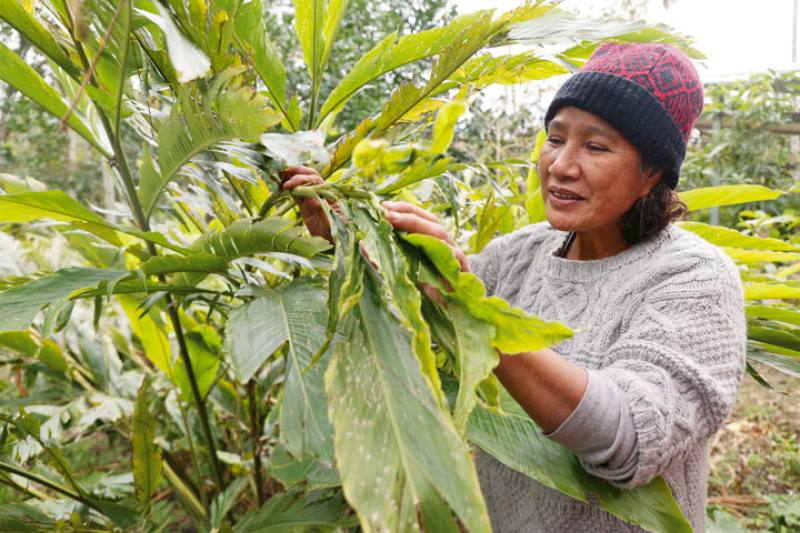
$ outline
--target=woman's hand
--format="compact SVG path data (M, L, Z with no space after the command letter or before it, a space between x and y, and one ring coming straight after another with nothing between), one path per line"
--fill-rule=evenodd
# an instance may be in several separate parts
M324 238L333 243L330 225L325 211L317 198L296 197L302 218L311 235ZM284 169L281 173L283 181L282 189L290 191L297 187L318 185L324 182L316 169L302 166L291 166ZM335 211L338 206L330 205Z
M395 229L412 233L418 233L428 235L439 239L447 244L453 250L454 254L460 265L463 272L469 272L468 262L464 253L450 236L447 231L435 215L421 208L405 202L383 202L383 206L386 210L386 217Z

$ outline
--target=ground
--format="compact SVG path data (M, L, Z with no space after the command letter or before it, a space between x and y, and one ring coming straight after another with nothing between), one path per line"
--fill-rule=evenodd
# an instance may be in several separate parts
M737 530L737 524L751 530L762 530L780 532L800 531L800 404L797 400L797 390L800 385L800 379L790 377L768 368L760 367L759 371L775 389L770 390L761 386L748 376L743 383L735 409L713 441L711 453L711 469L709 485L709 511L715 518L720 531L730 532Z

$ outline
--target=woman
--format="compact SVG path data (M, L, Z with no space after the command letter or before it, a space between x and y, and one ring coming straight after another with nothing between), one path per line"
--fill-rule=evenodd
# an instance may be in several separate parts
M695 531L704 531L709 441L731 409L743 372L746 340L741 285L737 269L719 249L669 223L683 212L674 192L691 127L702 110L702 87L693 65L679 50L664 44L606 44L597 50L582 69L561 87L544 118L548 134L538 163L548 223L531 225L494 241L479 254L467 260L434 216L408 203L386 203L387 216L396 229L433 235L452 245L459 260L483 280L488 292L532 313L568 324L578 333L553 349L502 357L494 373L548 437L574 451L586 470L622 488L633 488L663 474ZM581 503L513 471L481 452L477 458L478 471L495 531L639 531L613 517L593 503ZM311 230L320 235L328 231L316 205L308 202L301 208ZM285 188L320 181L312 170L293 168Z

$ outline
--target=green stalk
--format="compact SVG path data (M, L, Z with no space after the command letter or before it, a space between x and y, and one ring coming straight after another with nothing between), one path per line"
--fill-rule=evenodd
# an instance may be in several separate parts
M184 336L182 327L177 310L170 294L165 297L171 322L178 341L180 355L185 367L192 391L194 400L200 416L201 425L208 449L216 485L219 491L224 489L221 465L217 456L216 449L211 431L205 402L200 393L196 378ZM111 143L114 154L114 159L113 163L119 172L129 200L129 205L137 225L141 231L146 232L150 231L149 222L139 201L132 175L119 139L118 132L114 132L109 120L100 106L95 105L103 127ZM75 44L83 64L84 69L88 68L89 62L81 43L76 40ZM151 256L157 256L158 252L153 242L147 241L147 247ZM165 283L164 276L159 276L159 282ZM95 82L92 78L91 83L96 86Z
M310 130L314 127L314 119L316 112L317 104L321 83L321 76L318 53L319 55L317 33L319 29L316 26L318 19L318 2L314 0L313 4L314 36L314 41L312 47L312 85L312 90L309 117L308 115L307 129Z
M105 513L90 499L60 484L33 473L26 469L19 468L13 465L0 461L0 470L17 475L39 484L81 503L105 516Z
M255 482L259 507L263 506L266 500L264 492L264 482L262 478L262 473L260 436L261 432L258 411L258 407L256 390L257 386L255 380L251 379L247 385L247 392L250 411L250 425L254 459L254 484Z

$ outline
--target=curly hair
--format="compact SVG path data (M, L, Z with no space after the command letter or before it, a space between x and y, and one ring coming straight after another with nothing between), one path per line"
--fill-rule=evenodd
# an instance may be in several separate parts
M634 204L622 218L621 224L624 238L629 246L648 239L656 235L666 228L673 221L679 219L687 212L687 206L680 199L675 191L662 180L651 190L647 197L637 200Z

